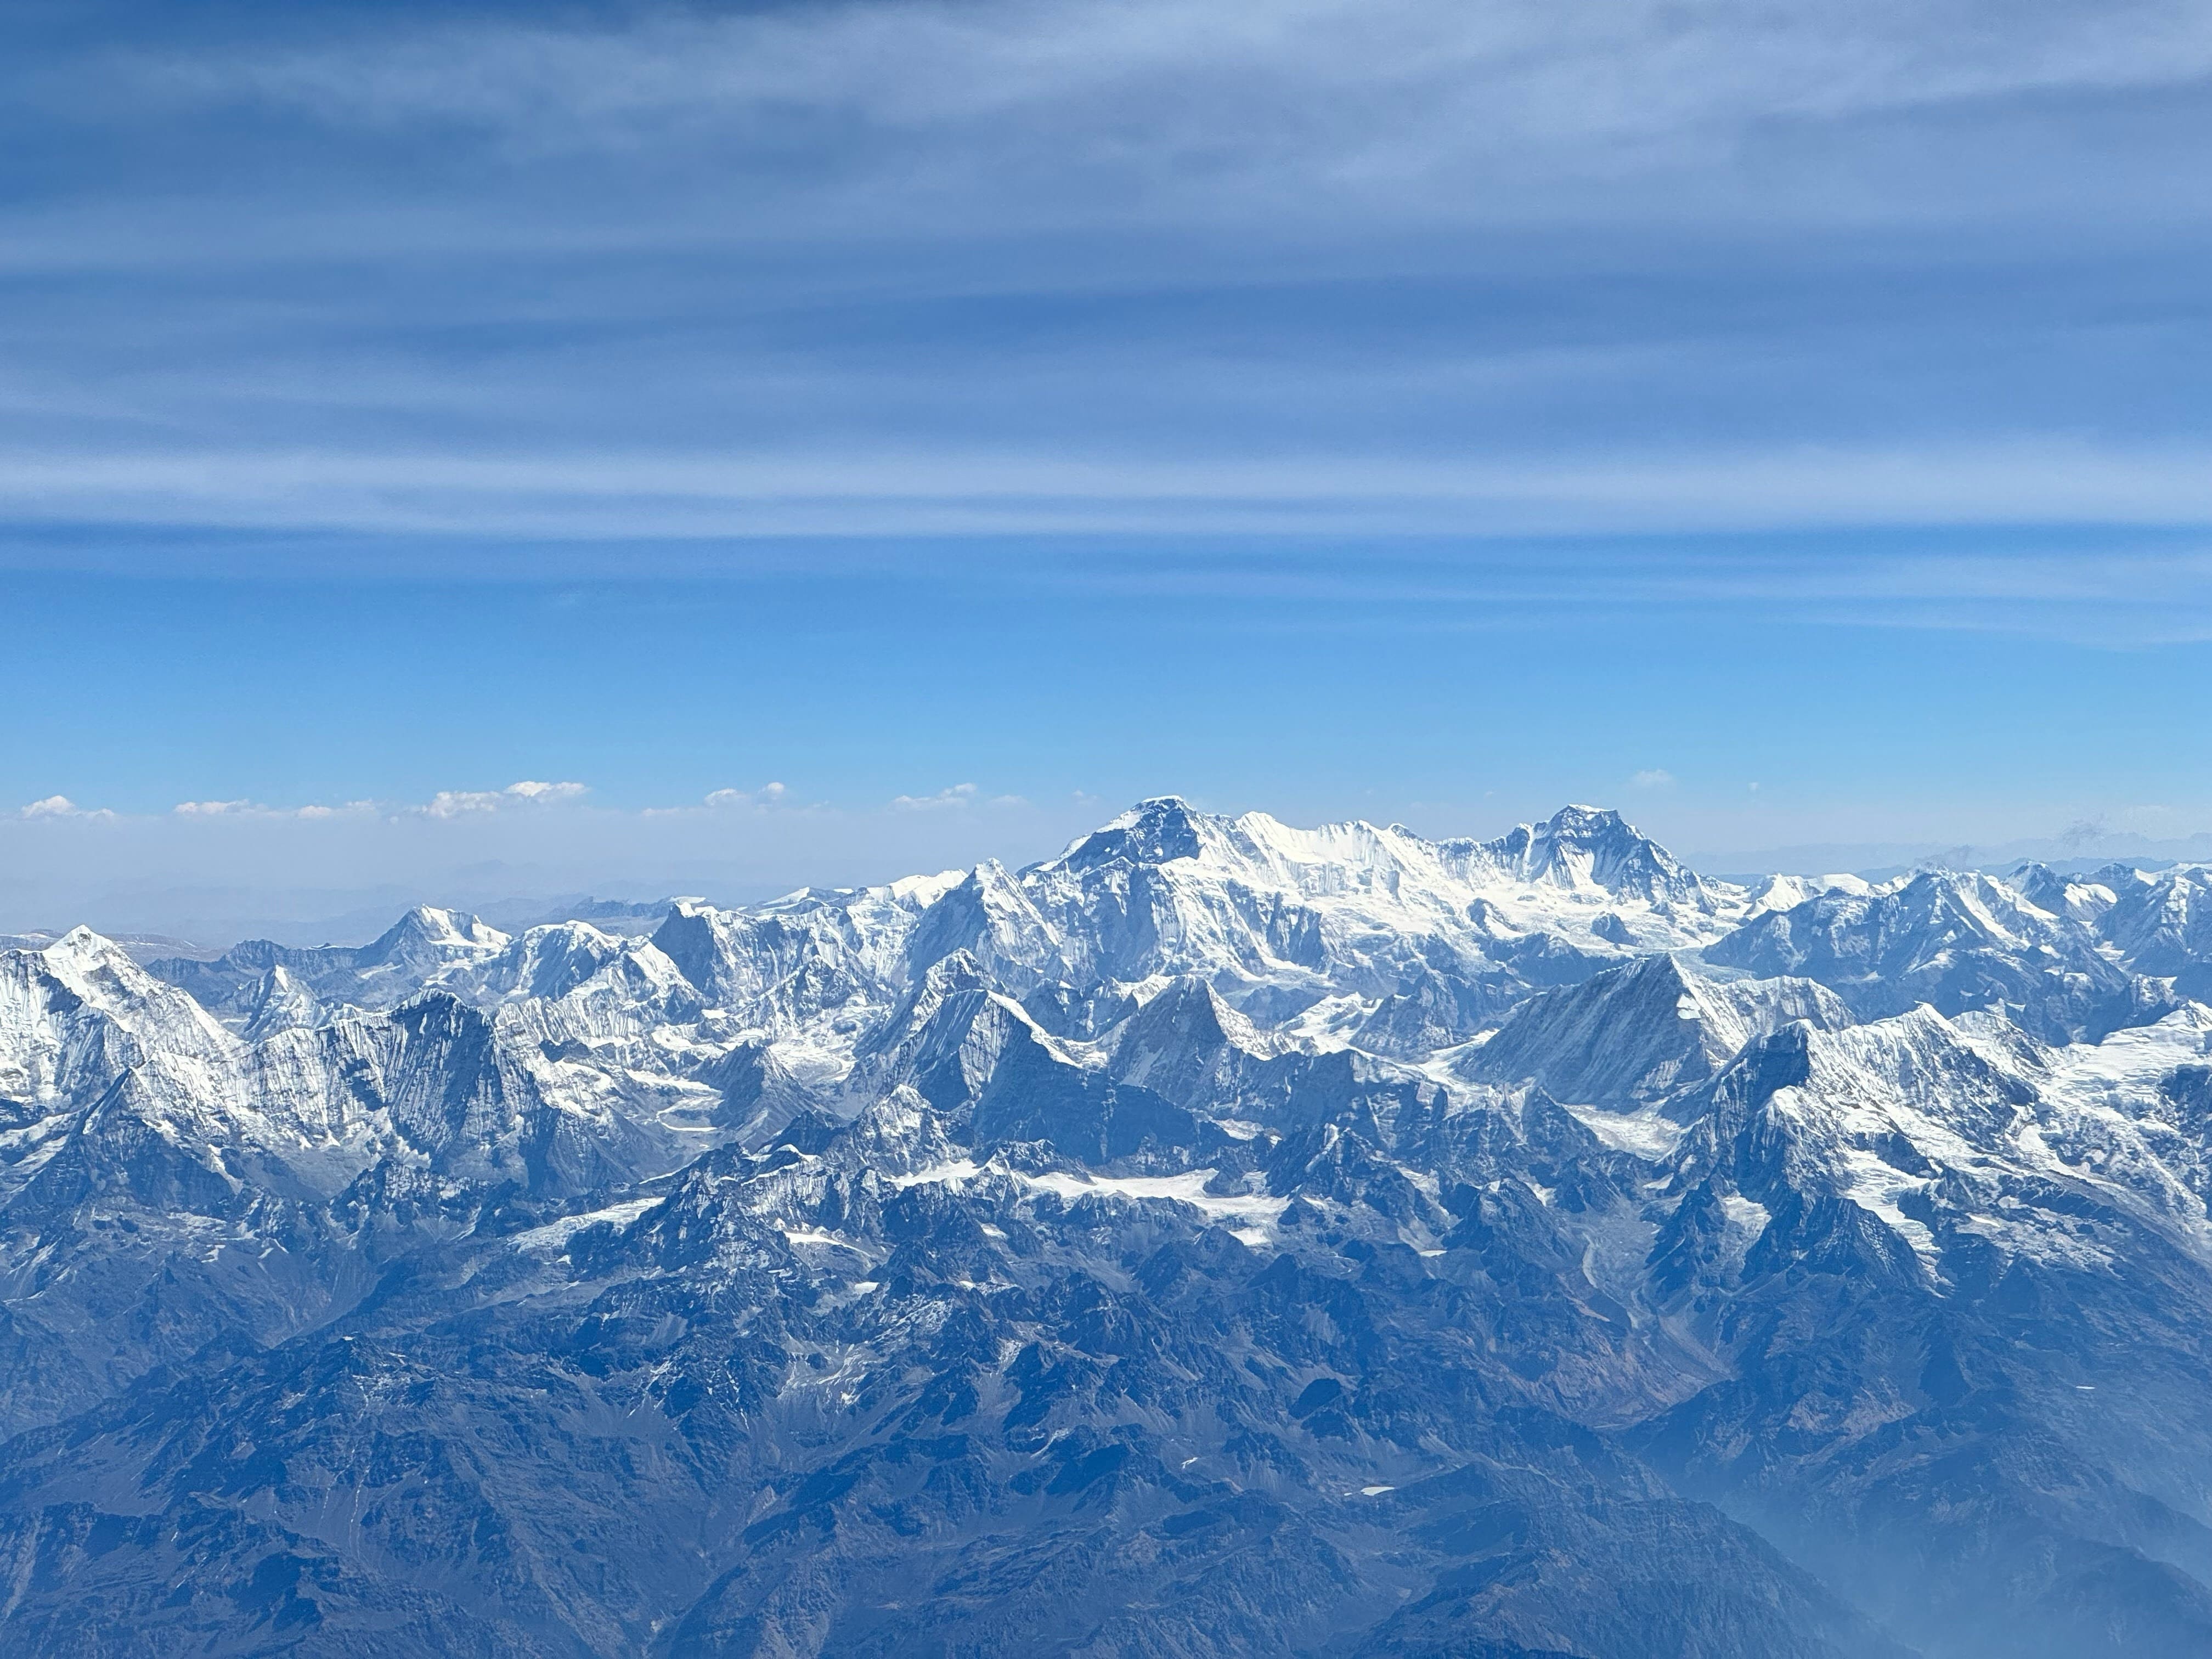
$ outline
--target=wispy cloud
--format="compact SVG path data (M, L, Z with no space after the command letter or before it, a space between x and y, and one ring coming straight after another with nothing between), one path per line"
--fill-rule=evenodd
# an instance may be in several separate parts
M1197 9L1152 0L1079 9L925 1L702 12L647 5L594 23L398 13L283 36L108 39L17 70L14 121L100 141L25 147L48 174L6 215L3 262L46 279L10 295L0 519L19 525L343 532L348 569L403 561L435 538L447 568L480 568L519 539L564 543L577 568L662 562L742 565L696 544L865 536L1480 536L1913 525L2212 524L2212 470L2181 332L2196 304L2212 21L2167 0L1793 6L1766 0L1606 5L1328 0ZM139 539L113 535L0 546L0 560L130 558ZM173 164L201 193L156 167L73 170L78 151Z
M975 784L964 782L947 787L932 794L921 796L902 794L894 797L890 804L892 810L898 811L923 811L966 808L975 804L978 793Z
M734 790L744 801L657 808L578 799L532 801L500 791L446 791L500 797L509 804L434 817L422 805L393 801L325 811L265 805L209 813L82 813L52 801L0 815L0 932L81 919L118 929L150 929L213 943L266 931L281 915L301 918L298 938L372 937L410 902L530 907L585 891L641 898L703 892L726 902L762 898L800 884L878 882L994 857L1017 863L1048 854L1095 820L1082 808L1056 802L1042 808L972 791L954 805L914 811L885 801L789 804L796 790ZM81 833L76 826L97 817L100 834Z
M167 815L171 820L321 823L334 820L378 821L396 824L411 820L469 820L582 804L592 791L582 782L524 780L495 790L440 790L422 802L357 799L338 804L271 805L249 799L185 800L176 804ZM789 787L779 781L751 789L720 788L686 805L595 806L591 814L612 823L666 818L763 814L778 808L802 814L855 814L824 803L811 807L795 807ZM896 813L987 807L1027 807L1030 803L1017 793L985 796L974 783L962 782L927 795L897 795L882 809ZM21 819L78 817L124 818L132 817L106 809L89 811L59 793L24 805L14 815ZM1079 793L1075 802L1096 801Z
M773 781L753 790L724 787L709 792L697 803L668 806L649 806L642 809L643 816L649 818L691 816L708 814L734 815L741 813L759 814L792 806L787 785Z
M1676 781L1674 775L1665 769L1648 769L1637 771L1628 780L1631 787L1643 790L1662 789L1673 787Z
M640 538L678 542L816 536L1220 533L1285 538L1360 530L1396 537L1696 532L2033 523L2155 527L2212 523L2212 447L2160 445L2136 447L2043 441L1884 448L1821 445L1579 458L1350 460L1322 453L1266 461L946 452L936 455L797 453L757 459L609 453L469 459L426 453L53 456L20 453L0 464L0 491L19 520L133 525L170 524L621 543L628 562ZM2106 585L2094 562L2027 557L2002 564L1936 557L1893 562L1889 580L1953 592L1968 576L2013 592ZM2194 550L2141 560L2143 568L2196 582L2212 577L2212 555ZM674 551L664 562L677 570L702 568L697 557ZM21 544L0 557L20 565L40 556ZM722 553L708 562L743 569L744 556Z
M573 781L550 782L525 780L494 791L439 791L428 803L416 810L432 818L442 818L577 801L590 792L587 785Z
M704 805L711 808L774 805L781 803L787 795L787 787L780 781L772 781L755 790L750 791L725 787L710 792L704 799Z
M2148 794L2203 746L2132 712L2186 702L2143 651L2096 696L2021 714L2051 679L1990 675L2006 635L2125 646L2212 640L2212 426L2203 403L2203 248L2212 211L2212 13L2176 2L1644 0L1580 9L1526 0L1280 0L1242 6L962 0L739 7L292 9L280 30L240 10L126 3L52 14L0 70L0 133L17 187L0 207L0 573L27 595L26 572L511 582L498 640L389 628L386 656L319 682L264 621L207 605L143 623L144 658L56 626L54 651L108 685L106 740L144 742L160 698L181 749L158 803L50 734L21 761L9 795L125 799L147 842L466 850L660 837L665 844L905 847L837 867L884 872L1057 813L1076 775L1213 789L1240 768L1283 779L1431 764L1398 741L1410 696L1439 725L1486 722L1509 684L1597 742L1577 790L1669 753L1705 757L1651 811L1687 814L1715 791L1778 815L1802 794L1775 724L1669 699L1737 638L1786 665L1838 623L1953 629L1956 668L1928 682L1975 752L2106 765L2096 732L2130 727L2134 775L2067 794L2054 822ZM501 787L495 777L591 766L647 728L666 757L730 752L713 719L750 723L750 764L793 778L805 802L650 757L624 765L621 799ZM544 582L620 582L627 605L678 577L729 593L658 630L635 617L538 631L513 594ZM449 787L286 769L362 720L386 723ZM234 641L258 646L289 705L258 724L190 674ZM472 675L528 698L508 761L448 735ZM1865 647L1838 665L1832 707L1919 687ZM1850 777L1911 803L1947 761L1898 762L1887 744ZM1553 651L1529 622L1608 633L1602 664ZM1275 633L1386 639L1382 653L1281 651ZM1827 775L1873 740L1812 714ZM1483 784L1518 799L1529 769L1501 738ZM1166 730L1186 648L1202 651L1189 720ZM964 794L885 774L886 763L991 781ZM872 756L814 739L848 718L880 739ZM57 805L18 838L85 844ZM1488 673L1431 672L1480 632ZM1110 721L1159 736L1132 759ZM992 813L994 787L1048 805Z
M2137 1L2090 12L2057 3L2002 8L1981 0L1819 8L1738 0L1684 6L1644 0L1581 11L1517 0L1468 8L1436 0L1285 0L1262 6L1195 9L1154 0L1073 10L989 1L983 4L839 4L722 16L648 11L615 28L441 23L328 47L125 60L134 88L226 103L258 96L322 121L397 133L435 122L447 137L492 143L510 156L629 155L719 141L749 150L837 155L845 164L809 189L890 170L923 213L950 191L976 195L973 149L991 147L1000 202L1057 185L1060 202L1156 213L1182 198L1279 212L1285 188L1319 186L1370 203L1394 187L1475 185L1474 205L1497 198L1498 160L1553 155L1559 171L1621 173L1650 169L1656 145L1718 143L1754 121L1823 121L2051 92L2123 90L2186 83L2212 70L2212 29L2196 9ZM1002 146L1010 128L1038 141L1016 150ZM1139 198L1118 185L1134 176L1152 187Z
M229 799L189 800L178 803L171 809L173 817L188 819L234 818L322 820L344 816L374 815L383 810L373 800L355 800L338 805L311 804L293 807L276 807L246 798Z
M294 820L317 823L335 819L367 817L451 819L580 801L591 792L580 782L522 780L496 790L439 790L426 802L398 802L356 799L337 804L312 803L290 806L274 805L246 798L179 801L171 810L172 817L190 820L228 819Z

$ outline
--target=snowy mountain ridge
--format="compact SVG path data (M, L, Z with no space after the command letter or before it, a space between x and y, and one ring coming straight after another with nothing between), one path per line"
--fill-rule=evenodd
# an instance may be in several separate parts
M244 946L146 965L83 929L0 961L0 1645L24 1653L439 1650L517 1654L1307 1651L1345 1654L1956 1659L2205 1651L2212 1636L2212 1043L2203 871L2091 880L1923 871L1887 883L1777 878L1753 890L1700 878L1614 814L1580 806L1483 842L1355 823L1305 830L1146 800L1051 858L726 908L678 900L647 937L559 919L510 934L427 907L364 947Z

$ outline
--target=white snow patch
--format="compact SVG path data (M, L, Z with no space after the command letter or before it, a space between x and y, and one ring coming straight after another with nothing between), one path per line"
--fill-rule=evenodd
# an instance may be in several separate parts
M1672 1154L1686 1130L1667 1118L1653 1107L1626 1114L1609 1112L1594 1106L1566 1104L1565 1109L1607 1146L1649 1162L1657 1162Z
M579 1231L603 1223L619 1228L625 1226L662 1201L659 1196L629 1200L596 1211L562 1218L514 1236L508 1242L515 1249L526 1250L560 1248Z
M918 1185L963 1184L982 1173L981 1168L972 1161L964 1159L933 1166L903 1175L893 1175L887 1177L891 1184L901 1190Z
M1271 1224L1278 1218L1290 1200L1262 1195L1209 1194L1204 1189L1217 1172L1211 1168L1165 1177L1085 1177L1056 1172L1037 1176L1018 1176L1025 1184L1073 1201L1090 1195L1110 1195L1135 1199L1164 1199L1193 1205L1212 1219L1237 1218Z
M1218 1172L1212 1167L1170 1176L1101 1176L1054 1171L1037 1176L994 1164L987 1169L969 1160L961 1160L890 1178L900 1189L923 1184L961 1185L986 1173L1001 1176L1032 1190L1051 1194L1070 1203L1092 1195L1139 1200L1164 1200L1189 1204L1212 1219L1239 1219L1249 1223L1273 1224L1288 1205L1288 1199L1248 1194L1216 1194L1205 1190Z
M1771 1222L1771 1213L1765 1206L1739 1194L1723 1194L1719 1201L1728 1221L1731 1225L1749 1233L1754 1238L1763 1234Z
M817 1229L799 1229L785 1228L781 1230L789 1243L833 1247L865 1255L861 1247L828 1231Z

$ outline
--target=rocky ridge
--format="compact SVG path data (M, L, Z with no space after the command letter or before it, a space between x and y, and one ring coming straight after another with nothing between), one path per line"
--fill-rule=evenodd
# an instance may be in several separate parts
M647 937L562 920L508 936L455 913L418 909L369 946L136 963L83 930L0 960L0 1642L27 1653L1123 1654L2074 1656L2211 1650L2212 1036L2204 871L1771 883L1757 892L1700 878L1613 814L1578 807L1486 842L1353 823L1308 830L1156 800L1023 871L993 866L732 910L678 901Z

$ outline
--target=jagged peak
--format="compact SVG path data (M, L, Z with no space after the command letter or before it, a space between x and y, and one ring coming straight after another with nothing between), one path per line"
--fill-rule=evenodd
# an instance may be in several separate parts
M2108 887L2116 893L2124 893L2132 887L2154 885L2160 878L2135 866L2114 860L2099 868L2082 879ZM2164 873L2171 875L2193 867L2183 866Z
M1979 871L1927 867L1911 872L1893 883L1834 887L1812 893L1797 905L1772 912L1775 915L1803 912L1825 916L1855 916L1922 908L1937 911L1997 908L2011 910L2039 908L2010 880L2001 880Z
M1144 799L1068 846L1062 854L1019 873L1018 882L1066 872L1079 876L1109 866L1159 866L1193 862L1206 868L1276 885L1306 886L1305 871L1341 867L1368 885L1409 879L1424 888L1441 881L1482 881L1495 878L1589 893L1602 889L1648 902L1674 902L1716 910L1721 893L1613 809L1574 802L1540 823L1521 824L1492 841L1425 839L1399 822L1383 825L1353 817L1301 830L1258 810L1232 817L1203 812L1178 794Z
M858 1044L854 1054L860 1058L896 1051L925 1026L946 1002L967 992L991 993L994 985L976 959L964 948L955 948L927 965L918 975L895 1010Z
M1209 818L1181 796L1167 795L1145 799L1073 843L1052 863L1079 871L1117 860L1137 864L1158 864L1199 856L1205 848Z
M1544 821L1518 823L1495 842L1527 844L1551 840L1574 840L1620 836L1644 839L1618 810L1572 802L1559 808Z
M990 988L991 981L976 959L965 947L955 950L930 964L922 975L921 988L940 996L960 990Z
M509 936L487 925L472 914L421 903L407 911L387 931L363 949L359 960L365 966L386 962L412 950L429 950L441 952L487 953L501 949L510 942Z
M985 859L968 871L946 872L947 877L956 878L930 895L930 908L965 896L991 903L1023 905L1019 877L997 859ZM942 881L946 878L934 878L931 881Z
M1571 803L1558 809L1542 828L1554 836L1624 832L1633 836L1638 833L1618 810L1584 803Z
M263 973L258 983L258 995L263 998L276 995L290 995L308 996L312 994L293 973L282 963L273 964Z
M86 925L78 924L46 945L40 952L52 962L78 961L87 963L131 962L127 952L118 944Z
M949 869L928 875L911 875L889 882L882 890L894 902L917 909L926 909L969 881L991 879L985 872L987 867L1003 875L1003 870L995 860L988 860L973 870Z
M439 985L421 988L391 1010L388 1018L395 1024L418 1037L447 1037L456 1035L489 1033L492 1027L492 1016L449 989Z
M127 1002L167 1002L175 998L188 1001L142 967L120 944L86 926L79 924L39 951L49 973L82 992L96 984L104 987L103 997L122 996ZM194 1013L199 1013L197 1003L191 1005Z
M1559 809L1541 823L1517 825L1504 836L1474 847L1509 876L1531 884L1632 895L1648 902L1674 902L1711 908L1715 890L1661 844L1646 836L1616 810L1575 803Z
M1252 1030L1250 1023L1224 1001L1211 984L1198 975L1184 975L1173 977L1151 991L1116 1027L1113 1040L1124 1042L1133 1034L1173 1028L1184 1036L1215 1042L1231 1038L1240 1027L1248 1036Z

